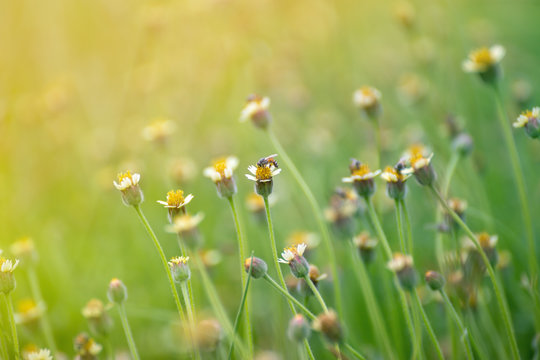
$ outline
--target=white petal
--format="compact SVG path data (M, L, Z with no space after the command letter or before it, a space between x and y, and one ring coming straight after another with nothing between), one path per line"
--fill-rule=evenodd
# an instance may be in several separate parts
M257 181L257 178L249 174L245 174L245 175L248 179L253 181Z
M279 168L272 171L272 176L274 176L278 175L281 171L282 169Z
M256 175L257 167L256 167L252 165L251 164L248 168L248 172L249 171L254 175Z
M167 206L168 206L168 203L166 201L159 200L156 202L162 205Z
M354 179L351 177L344 177L346 178L342 178L342 182L345 183L350 183L354 182Z
M491 56L494 60L495 64L496 63L500 62L505 55L505 51L506 52L504 47L500 45L495 45L490 48L490 52Z
M194 197L192 194L190 194L184 199L184 203L183 204L185 205L189 203Z
M308 246L304 243L302 243L297 245L297 251L298 255L302 256L304 252L307 247Z
M232 170L236 169L239 163L239 159L237 157L233 156L228 156L226 160L226 167L231 169Z

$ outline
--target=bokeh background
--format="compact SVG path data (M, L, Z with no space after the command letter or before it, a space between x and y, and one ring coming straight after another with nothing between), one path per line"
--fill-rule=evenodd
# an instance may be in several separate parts
M237 122L247 94L255 92L271 97L275 131L324 207L347 169L351 155L369 163L377 160L371 126L352 105L352 91L364 84L374 85L383 93L384 116L382 122L385 163L394 164L408 145L421 141L435 150L434 165L443 174L451 152L445 119L453 114L475 140L475 152L458 167L450 193L468 200L471 228L499 234L499 249L511 251L511 263L503 276L522 353L530 354L534 331L531 319L531 302L518 282L527 262L519 205L491 94L476 78L462 72L461 63L471 48L499 43L505 47L503 92L510 120L527 106L538 104L540 83L539 4L534 1L422 1L400 2L299 0L295 1L230 1L226 0L130 1L2 0L0 18L0 247L4 249L21 236L32 236L40 253L39 276L59 347L71 356L73 336L88 328L80 310L91 297L104 299L109 279L119 276L129 288L128 312L143 359L178 357L173 330L175 310L159 260L133 210L123 206L112 182L118 172L129 168L141 173L146 202L142 205L170 257L179 253L174 235L165 232L166 211L155 202L176 186L196 195L189 210L204 212L205 250L213 250L212 278L232 318L241 296L235 233L227 203L217 197L212 181L202 177L202 169L216 156L233 154L241 158L237 175L240 203L250 249L271 262L265 223L255 222L243 203L253 186L243 175L248 165L274 152L265 135L250 125ZM287 314L283 299L262 283L253 282L253 311L257 351L274 350L287 360L296 357L294 347L285 337ZM293 231L317 231L309 207L286 168L275 180L274 220L280 247ZM429 193L411 182L408 198L413 223L416 265L421 272L434 267L435 202ZM361 293L350 267L346 244L336 238L348 320L347 327L353 343L367 353L374 344ZM540 195L540 144L517 131L515 135L525 173L533 218L537 218ZM165 143L146 141L142 129L160 117L169 119L176 125ZM392 207L384 198L382 182L379 186L381 209L392 244L397 244ZM426 305L441 339L445 343L445 317L439 304ZM213 316L194 273L196 305L201 315ZM119 350L127 348L117 317L113 340ZM324 270L327 263L323 250L313 252L311 260ZM30 295L25 280L20 279L14 298L21 299ZM319 358L329 357L317 335L313 344ZM22 344L41 341L32 332L22 330ZM496 305L488 298L486 308L497 321ZM323 294L331 298L331 284L321 283ZM380 302L392 295L377 287ZM504 334L498 322L488 332ZM406 332L403 324L395 330L398 337ZM504 357L494 343L493 356Z

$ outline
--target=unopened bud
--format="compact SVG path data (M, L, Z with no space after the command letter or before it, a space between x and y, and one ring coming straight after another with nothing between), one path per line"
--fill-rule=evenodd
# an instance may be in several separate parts
M246 258L244 264L245 271L249 273L250 269L250 265L251 267L251 276L256 279L263 277L267 273L268 267L265 261L257 257L249 257L251 258Z
M297 314L290 320L288 328L288 336L292 341L301 342L309 337L311 333L310 325L303 315Z
M113 278L110 282L108 289L107 294L109 301L119 305L123 303L123 302L127 300L127 289L123 282L117 278Z
M332 310L328 311L328 312L321 314L317 317L313 323L313 328L316 330L321 332L330 342L337 343L341 343L344 337L343 330L336 313Z
M427 271L425 275L425 280L430 289L434 291L438 291L444 287L445 281L444 277L439 273L435 271Z
M474 142L471 136L467 133L460 133L453 139L452 144L453 149L457 152L463 157L468 156L472 151L474 146Z
M190 279L191 273L188 263L189 257L179 256L181 257L176 257L171 259L168 263L171 270L174 281L178 283L181 283Z

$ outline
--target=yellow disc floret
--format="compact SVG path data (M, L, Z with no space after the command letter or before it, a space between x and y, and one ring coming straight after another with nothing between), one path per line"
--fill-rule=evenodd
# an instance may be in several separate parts
M172 190L167 193L167 205L173 207L178 207L185 203L184 193L182 190L178 190L174 191Z
M256 172L256 176L257 180L267 180L272 178L272 171L270 167L264 166L257 166Z

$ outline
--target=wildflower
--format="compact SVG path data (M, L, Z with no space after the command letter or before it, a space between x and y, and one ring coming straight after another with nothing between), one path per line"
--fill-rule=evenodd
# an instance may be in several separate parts
M483 232L475 235L480 246L486 255L490 263L494 268L498 261L498 253L496 249L496 245L498 241L498 235L491 235L486 232ZM466 239L464 245L465 249L469 251L469 255L467 259L468 262L472 261L479 262L479 266L483 272L484 269L485 271L483 263L478 253L476 248L470 239Z
M41 350L37 350L26 353L25 357L23 358L26 360L53 360L53 356L51 354L50 350L46 349L39 349Z
M256 166L252 165L249 166L248 169L251 174L246 174L246 177L250 180L255 181L255 192L260 195L264 197L268 196L272 193L273 183L273 177L277 175L281 172L275 159L274 159L278 154L274 154L269 156L262 158L257 162Z
M341 343L344 338L343 330L338 318L337 314L332 310L324 313L317 316L313 323L313 328L317 331L321 332L330 342L337 343Z
M308 276L311 281L315 287L318 287L318 283L323 280L327 278L327 274L325 273L321 274L318 267L310 264L309 267L309 271ZM307 285L306 279L300 279L296 285L296 290L304 296L312 296L313 292L308 284Z
M375 191L375 184L373 178L380 174L381 170L377 170L372 173L367 164L363 164L359 161L355 159L351 159L351 163L349 167L351 173L351 177L342 178L343 183L352 183L358 195L364 198L367 198L373 195Z
M123 282L116 278L114 278L110 281L108 289L107 294L109 301L118 305L122 304L126 301L128 296L127 289Z
M469 54L468 59L463 62L463 70L466 72L477 73L484 82L492 84L501 77L501 72L500 63L505 54L505 48L500 45L495 45L490 48L484 47L473 51Z
M79 333L74 340L74 348L78 355L76 359L85 360L97 360L99 355L102 350L102 346L98 343L86 333Z
M17 312L15 315L15 320L17 324L30 324L34 323L42 317L44 313L45 309L43 304L37 304L34 300L30 299L22 299L17 304Z
M532 138L536 138L540 137L540 107L534 107L533 109L525 111L521 114L513 124L514 128L524 128L528 136Z
M198 224L204 219L204 213L198 213L193 216L187 213L176 216L173 220L171 224L166 227L167 232L176 233L186 244L192 248L198 247L202 241L198 228Z
M437 291L444 287L445 281L444 277L439 273L435 271L427 271L425 275L425 281L432 291Z
M380 176L387 182L387 193L390 198L397 200L403 199L406 194L406 189L405 182L410 176L410 174L407 175L402 173L402 170L404 170L404 166L402 162L398 162L394 168L387 166Z
M455 198L450 198L448 201L448 205L464 222L465 218L465 212L468 205L466 201L461 199ZM446 213L445 216L445 224L448 230L457 230L459 227L459 225L450 214Z
M176 283L181 283L189 280L191 276L191 272L188 264L189 258L181 256L179 257L175 257L171 259L168 263L171 270L172 275Z
M452 146L455 151L461 156L464 157L469 155L472 151L474 146L474 142L472 138L469 134L465 132L461 132L454 137L452 141Z
M355 246L358 248L361 259L366 263L370 263L374 260L375 256L375 248L378 243L376 238L371 237L369 233L365 231L354 237L353 241Z
M337 187L330 198L330 206L326 209L324 214L326 219L331 223L334 231L343 238L349 238L355 234L357 222L355 218L360 212L360 203L358 199L358 196L355 191L349 188L341 188Z
M144 198L142 191L139 186L140 174L128 172L118 174L118 182L113 181L114 186L120 191L121 191L123 203L127 206L137 206L143 202Z
M105 307L102 301L98 299L91 299L82 310L82 316L88 320L91 331L97 335L104 336L108 334L112 328L112 320L106 311Z
M403 174L413 174L420 185L431 186L436 179L436 174L431 164L431 160L433 156L433 154L426 156L425 154L425 150L422 146L414 145L409 150L408 161L410 165L410 168L404 169L402 171Z
M33 263L37 262L38 258L38 254L35 248L34 242L33 242L32 238L28 237L23 237L14 242L11 246L10 250L13 255L20 260L23 265L27 263Z
M251 276L256 279L263 277L267 273L268 267L265 261L257 257L253 257L253 258L250 257L245 259L244 264L245 271L248 273L250 270L250 265L251 267Z
M168 209L168 213L169 221L172 222L175 217L181 213L186 214L187 212L185 206L192 200L194 196L190 194L184 197L184 193L182 190L178 190L174 191L172 190L167 193L167 197L166 201L158 200L157 203L164 205L164 207Z
M195 337L196 343L199 349L210 352L215 350L219 345L223 337L223 332L222 328L220 324L217 320L213 319L206 319L199 322L196 328L195 333Z
M0 257L0 293L8 294L15 289L16 285L16 281L13 273L19 263L19 259L14 261Z
M232 156L228 156L230 157L219 159L213 162L213 166L205 168L203 173L207 177L211 179L216 185L219 196L225 198L229 198L233 196L237 191L236 184L233 177L233 173L234 169L238 166L238 159Z
M143 138L148 141L161 145L165 144L168 138L174 133L175 129L175 124L172 120L165 118L156 118L149 125L144 127L142 133Z
M307 246L304 242L294 247L285 248L281 255L283 257L278 260L280 263L289 264L290 268L293 275L298 278L303 278L309 275L309 264L303 256L303 254Z
M353 102L357 107L364 115L370 119L374 120L378 118L382 111L381 99L382 97L380 91L375 88L367 86L364 86L354 92L353 97Z
M288 331L288 335L290 340L300 343L306 339L310 337L311 331L310 325L306 319L302 314L297 314L289 321Z
M387 265L390 270L395 272L401 285L405 290L412 291L416 287L418 280L418 276L413 266L413 258L409 255L405 255L398 253L396 253Z
M267 128L271 121L272 120L271 115L269 112L270 98L266 97L262 97L253 93L252 95L248 96L246 104L242 110L240 118L240 122L244 122L250 119L256 127L263 129Z

